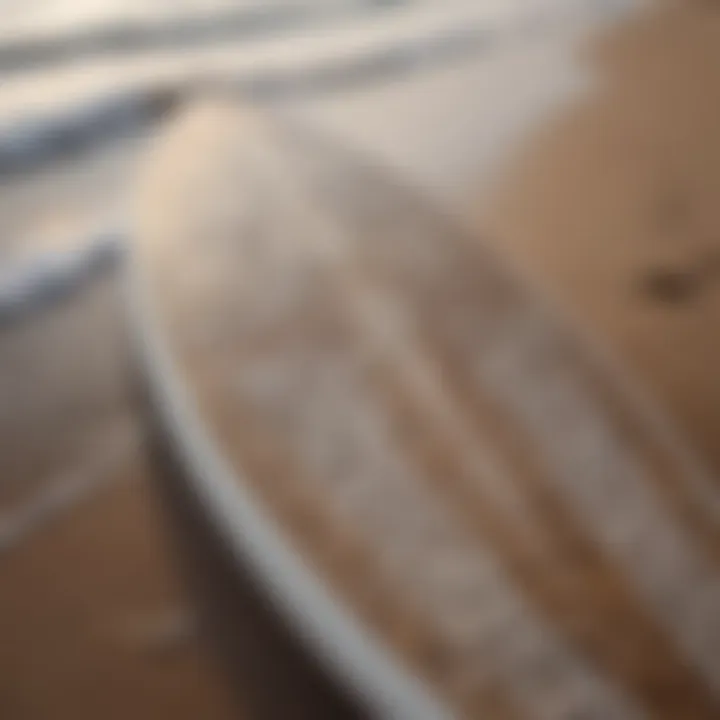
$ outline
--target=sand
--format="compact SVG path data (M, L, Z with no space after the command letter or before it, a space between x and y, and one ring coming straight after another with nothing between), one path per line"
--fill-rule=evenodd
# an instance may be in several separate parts
M225 689L195 636L192 610L186 606L164 534L163 518L153 501L141 426L131 400L121 305L116 285L104 278L74 297L0 332L0 588L0 716L12 720L80 718L235 718Z
M676 3L639 17L589 50L586 55L599 71L600 91L533 135L500 184L480 221L492 243L544 286L562 308L626 364L715 473L720 469L720 384L717 379L717 363L720 358L718 258L720 251L720 139L720 8L713 2Z

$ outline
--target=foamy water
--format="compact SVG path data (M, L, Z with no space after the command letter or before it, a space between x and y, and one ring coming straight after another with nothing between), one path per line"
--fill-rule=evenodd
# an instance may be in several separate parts
M451 63L467 55L491 58L511 44L519 56L539 36L580 19L591 25L639 4L633 0L387 0L184 0L54 0L0 0L3 22L0 32L0 81L4 81L0 105L0 176L8 182L80 152L85 153L148 131L166 102L182 102L185 96L217 80L250 97L265 99L295 98L415 75L426 67ZM62 241L71 254L38 255L30 246L17 262L6 263L0 278L0 311L5 318L36 304L38 298L54 297L87 276L92 258L106 255L103 243L108 236L121 243L114 217L108 229L83 231ZM520 103L513 112L532 118L534 112ZM505 127L518 123L509 118L500 124ZM564 75L557 66L558 82ZM550 64L544 74L554 73Z
M304 6L311 5L330 8L334 6L363 4L372 6L416 4L435 5L444 8L454 5L465 5L482 6L492 13L501 14L522 12L529 13L538 9L551 8L564 4L562 0L213 0L1 0L0 9L4 15L1 36L9 36L20 33L31 35L37 33L48 34L58 32L97 28L112 23L140 23L168 21L184 15L202 15L234 9L250 10L259 8ZM609 7L614 2L605 2Z

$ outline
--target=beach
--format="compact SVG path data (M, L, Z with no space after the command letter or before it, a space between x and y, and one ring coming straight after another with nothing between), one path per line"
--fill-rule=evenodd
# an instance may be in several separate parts
M241 73L248 88L257 67L288 73L295 61L291 50L264 49L257 39L244 57L228 42L184 52L181 42L145 59L117 54L22 72L8 65L6 91L0 100L5 138L28 126L23 117L66 121L78 102L93 120L97 100L106 101L108 88L121 91L120 133L71 155L32 165L60 134L30 133L17 165L4 164L0 201L2 269L22 270L21 290L0 296L0 308L12 308L0 329L0 714L9 720L120 718L224 719L244 716L200 637L178 577L161 507L153 493L146 431L135 406L121 287L112 268L89 273L68 268L66 251L93 247L99 234L116 233L118 247L127 240L124 206L137 167L159 125L142 98L181 97L193 63L206 75ZM720 9L712 2L665 3L638 12L597 36L585 30L569 54L593 75L587 90L570 69L560 79L549 62L547 92L518 83L516 98L492 117L504 130L470 154L474 128L467 124L453 146L430 147L406 157L389 142L382 152L389 165L423 170L422 181L461 221L522 275L604 355L612 356L696 463L712 474L720 470L720 386L715 378L720 349L720 211L716 202L720 187ZM35 17L45 17L42 32L86 33L106 22L164 22L175 9L160 3L157 12L99 4L79 22L70 3L63 3L54 19L38 6L8 25L13 38L25 37ZM359 115L351 100L328 99L298 114L327 128L347 127L350 114L363 121L343 138L358 148L379 148L388 133L381 114ZM364 36L346 17L344 30L354 43L330 38L325 49L301 38L311 68L343 46L349 68L363 50ZM62 290L32 308L40 259ZM521 79L524 65L546 55L508 49L506 77ZM433 25L424 15L393 25L414 38ZM378 48L393 34L380 23L371 33ZM125 113L125 99L141 100L139 114ZM392 119L392 82L384 112ZM270 96L283 83L263 81ZM439 106L430 121L445 122Z

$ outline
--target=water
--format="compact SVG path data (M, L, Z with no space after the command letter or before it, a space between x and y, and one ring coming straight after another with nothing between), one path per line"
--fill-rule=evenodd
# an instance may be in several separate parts
M493 55L513 41L517 46L578 17L604 16L636 4L630 0L445 0L183 0L38 0L32 1L0 0L0 11L4 13L0 37L0 183L12 193L17 184L23 185L25 216L16 222L18 208L0 212L7 234L0 246L0 295L3 317L36 304L36 297L54 297L89 275L78 257L100 255L86 239L114 233L117 217L102 219L123 200L128 162L116 162L117 176L101 196L83 194L97 157L114 147L117 158L133 156L166 110L217 84L262 101L332 94L337 90L411 77L426 68L451 64L469 55ZM66 214L68 193L78 209L72 222L63 217L59 242L53 217ZM62 191L48 191L41 178L67 167L54 182L62 184ZM41 255L47 243L53 245L53 256ZM58 253L58 244L72 253L67 259Z

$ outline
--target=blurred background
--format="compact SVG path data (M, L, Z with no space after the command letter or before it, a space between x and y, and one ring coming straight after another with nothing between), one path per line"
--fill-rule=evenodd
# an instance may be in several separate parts
M238 716L220 677L198 640L193 614L183 598L150 485L145 434L133 403L118 269L130 240L126 205L139 159L170 112L207 88L226 85L263 101L332 90L345 82L379 83L430 57L450 65L483 37L488 60L500 52L521 54L524 43L576 13L600 17L632 3L553 0L31 0L0 0L0 716L3 720L193 718L212 720ZM458 23L471 10L475 24Z

